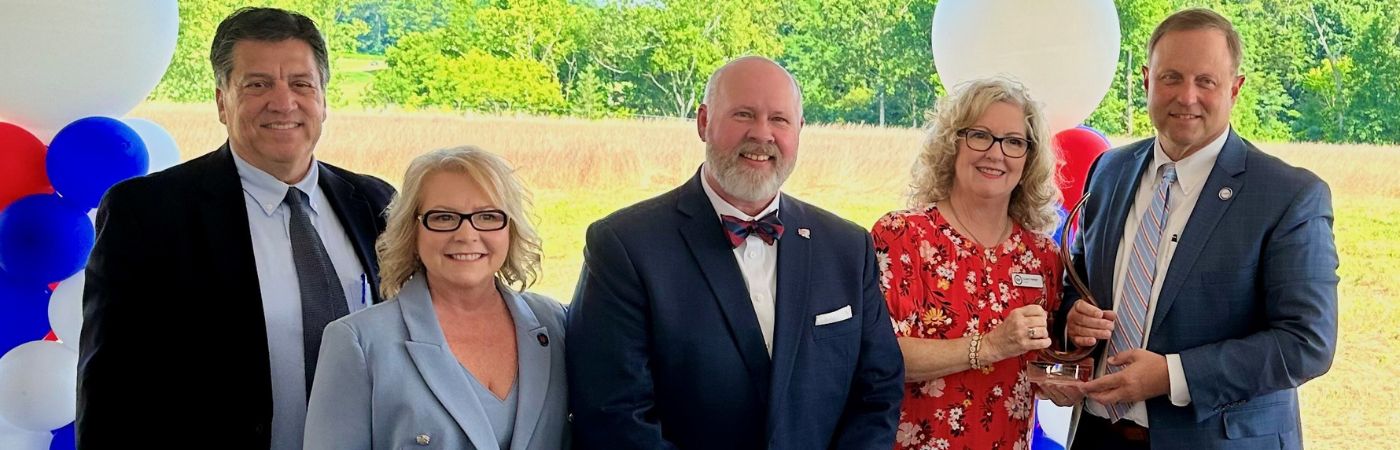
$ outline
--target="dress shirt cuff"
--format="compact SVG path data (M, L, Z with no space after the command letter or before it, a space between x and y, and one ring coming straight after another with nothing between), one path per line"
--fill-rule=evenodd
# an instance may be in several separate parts
M1172 404L1179 407L1183 407L1188 406L1191 402L1191 397L1181 360L1179 354L1166 354L1169 376L1169 385L1170 391L1169 398Z

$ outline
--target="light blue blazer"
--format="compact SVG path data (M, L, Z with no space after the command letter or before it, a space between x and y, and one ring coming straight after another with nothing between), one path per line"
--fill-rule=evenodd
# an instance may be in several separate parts
M469 378L447 345L431 301L424 277L420 272L406 283L395 301L384 302L330 323L325 330L308 410L304 444L306 449L494 449L498 447L483 408L473 393ZM530 293L517 293L497 284L515 323L518 351L518 406L511 450L553 450L569 447L567 396L564 360L565 309L553 299Z

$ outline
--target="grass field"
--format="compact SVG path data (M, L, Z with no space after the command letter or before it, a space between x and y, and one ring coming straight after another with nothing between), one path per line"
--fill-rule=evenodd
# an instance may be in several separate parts
M606 121L429 114L332 111L316 155L322 160L357 171L374 174L397 185L410 158L427 150L471 143L507 157L534 192L534 215L544 241L543 279L532 289L568 303L581 265L583 231L588 224L623 206L665 192L692 176L704 156L692 123L681 121ZM1314 171L1331 185L1336 216L1335 231L1341 259L1340 344L1331 373L1302 387L1305 439L1309 448L1392 448L1400 437L1400 351L1400 285L1400 148L1281 143L1260 145L1264 150ZM784 190L867 227L886 211L903 207L910 166L920 138L918 130L844 127L809 127L803 132L798 168ZM143 104L129 115L155 120L172 133L187 160L222 145L226 134L211 103L204 105Z

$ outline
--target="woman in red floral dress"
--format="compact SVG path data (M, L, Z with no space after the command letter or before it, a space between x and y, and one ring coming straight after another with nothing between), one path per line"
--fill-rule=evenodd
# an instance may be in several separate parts
M1003 79L985 79L964 84L940 103L915 168L910 210L891 212L880 219L872 230L883 288L906 364L906 390L895 442L896 449L1028 449L1034 414L1035 394L1023 368L1036 350L1049 347L1047 312L1057 305L1062 269L1054 242L1045 234L1056 225L1059 193L1054 180L1056 157L1049 147L1044 115L1019 84Z

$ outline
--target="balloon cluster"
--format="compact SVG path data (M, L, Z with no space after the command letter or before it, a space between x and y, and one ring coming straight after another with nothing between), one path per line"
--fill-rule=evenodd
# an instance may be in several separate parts
M0 61L14 62L0 72L0 103L0 356L0 449L73 449L79 333L82 319L83 270L96 239L91 213L107 190L120 181L173 166L180 158L173 139L159 125L143 119L120 118L147 96L163 76L175 48L178 26L178 8L175 0L139 2L52 2L36 0L0 0ZM63 24L63 34L52 34L53 24Z

